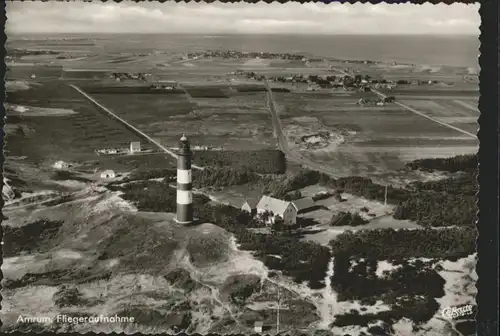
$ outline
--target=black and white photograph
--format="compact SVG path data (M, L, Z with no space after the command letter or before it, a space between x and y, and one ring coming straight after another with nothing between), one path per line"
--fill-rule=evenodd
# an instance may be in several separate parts
M476 336L478 128L480 4L400 4L163 2L7 2L6 7L6 55L2 229L3 233L1 332L209 334L352 336Z

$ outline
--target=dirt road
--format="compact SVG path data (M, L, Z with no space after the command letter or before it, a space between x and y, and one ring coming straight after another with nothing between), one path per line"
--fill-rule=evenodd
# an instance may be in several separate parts
M177 86L180 90L184 91L185 95L189 102L190 103L196 106L197 106L197 102L195 101L191 95L185 88L181 83L177 83Z
M118 121L144 138L155 145L161 150L167 154L177 159L179 157L174 152L168 149L155 140L145 133L129 123L99 103L89 95L82 90L76 86L71 84L70 86L81 94L91 102L107 113L113 118ZM192 165L192 168L202 170L203 167Z

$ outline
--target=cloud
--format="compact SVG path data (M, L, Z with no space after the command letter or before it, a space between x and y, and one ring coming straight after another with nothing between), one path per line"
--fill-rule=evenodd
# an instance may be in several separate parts
M7 20L6 28L7 34L40 32L47 33L105 32L112 33L188 33L219 34L242 33L345 34L479 34L480 19L477 5L454 4L450 5L376 4L357 4L289 3L285 4L275 3L268 4L261 2L256 4L238 3L180 3L170 2L162 3L148 2L144 3L126 2L117 3L87 2L7 2Z

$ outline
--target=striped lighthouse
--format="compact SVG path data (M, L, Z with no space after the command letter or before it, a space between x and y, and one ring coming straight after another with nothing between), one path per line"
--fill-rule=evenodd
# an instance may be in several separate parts
M180 143L178 155L177 178L177 215L176 219L178 223L188 224L193 221L192 189L191 159L191 152L189 142L184 133L180 140Z

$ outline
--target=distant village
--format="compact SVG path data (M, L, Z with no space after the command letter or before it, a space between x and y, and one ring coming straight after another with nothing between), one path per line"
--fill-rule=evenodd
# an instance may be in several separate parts
M136 80L147 81L148 77L152 76L151 75L150 73L139 73L119 72L114 72L109 76L113 79L118 82L125 80Z
M375 79L368 75L364 75L358 74L353 77L348 75L341 76L331 75L310 75L296 74L277 76L264 76L252 71L237 70L237 71L229 73L229 75L236 75L259 81L262 81L266 79L272 82L296 84L299 83L312 85L316 85L318 89L343 88L347 90L352 89L357 89L365 91L370 91L370 85L373 84L374 88L387 89L391 90L398 85L425 85L436 84L439 82L434 80L430 81L416 80L411 81L405 80L397 80Z
M231 50L207 50L196 52L188 53L180 58L184 60L191 59L195 60L201 58L212 58L235 59L247 58L262 59L289 60L302 61L306 63L313 62L325 62L328 60L321 58L311 58L304 55L291 53L282 53L260 52L247 52ZM370 60L335 60L347 64L384 64L385 62ZM391 62L394 65L401 64L396 62Z
M302 55L286 53L255 52L249 52L233 51L229 50L225 51L216 51L206 50L208 51L203 51L191 53L187 53L182 59L197 59L201 57L206 58L238 59L243 58L277 59L286 60L313 61ZM321 61L320 59L317 61Z

